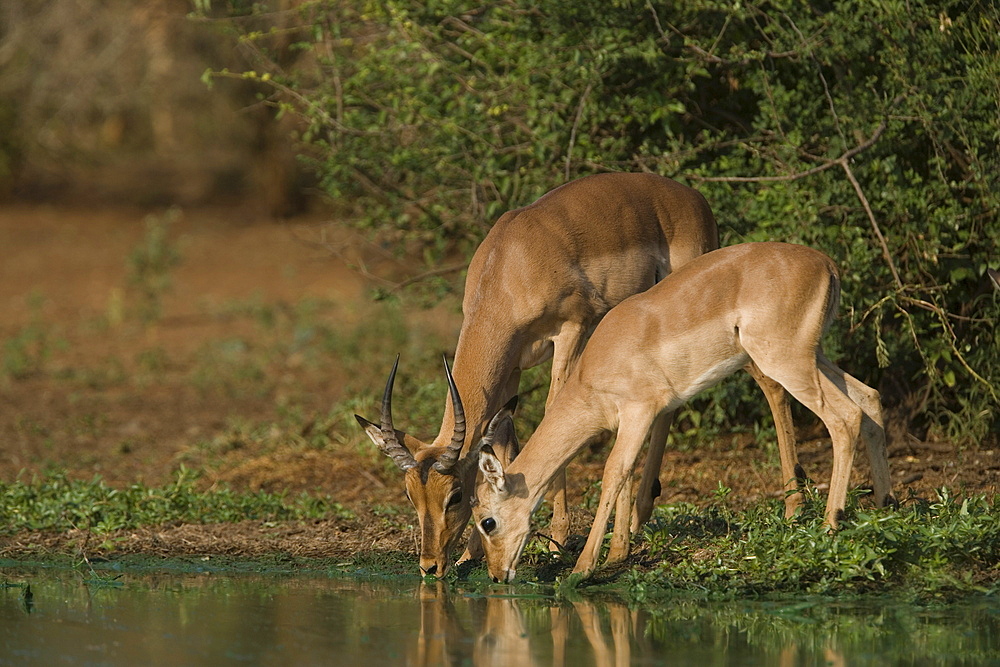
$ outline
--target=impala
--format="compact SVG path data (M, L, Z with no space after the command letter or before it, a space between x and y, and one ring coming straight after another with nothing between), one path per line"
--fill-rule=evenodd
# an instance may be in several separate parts
M489 429L480 445L479 466L482 473L473 503L474 522L483 537L489 574L497 581L511 581L530 532L530 515L552 479L583 446L599 435L617 431L617 439L605 465L600 500L590 534L573 572L585 577L593 573L612 508L628 507L633 471L643 440L653 421L673 411L691 397L751 363L761 376L779 384L820 418L829 431L833 447L833 469L825 517L832 529L844 508L856 444L859 438L866 443L878 505L892 500L879 393L830 363L821 350L820 339L832 320L839 301L839 278L833 262L821 253L803 246L779 243L749 243L713 251L685 265L646 292L627 299L607 314L594 332L581 359L519 456L507 465L495 456L492 444L511 437L511 430ZM629 536L614 534L606 561L618 562L628 556ZM785 480L796 475L795 451L781 455ZM491 424L503 423L504 411Z
M476 458L467 456L471 445L479 441L487 421L516 393L521 371L552 358L551 379L546 406L554 400L579 358L589 333L612 307L628 297L649 288L670 271L719 246L717 226L707 202L697 191L666 178L650 174L618 174L589 175L561 186L525 207L507 212L499 218L473 256L468 271L463 302L463 321L454 358L454 383L458 391L449 393L440 430L432 443L423 442L393 428L390 407L394 367L384 393L382 414L378 425L356 415L369 438L403 470L406 493L417 512L421 536L419 564L422 573L443 576L471 515L470 501L477 473ZM659 462L669 423L659 423L651 438L648 473L644 472L634 523L642 523L650 514ZM564 476L559 476L553 508L552 537L556 544L563 542L568 531ZM481 556L478 533L474 530L462 560ZM454 397L460 393L465 400L463 420L459 418Z

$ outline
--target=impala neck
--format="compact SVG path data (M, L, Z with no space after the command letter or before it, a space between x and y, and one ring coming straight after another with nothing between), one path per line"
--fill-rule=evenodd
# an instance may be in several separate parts
M504 336L501 328L494 328L480 319L477 327L464 328L460 334L452 369L453 376L461 398L468 427L464 451L480 439L487 423L511 396L507 395L509 379L517 369L516 342L513 336ZM452 436L454 425L454 413L450 395L446 400L443 421L433 445L440 446L447 445Z
M530 506L535 507L546 492L556 474L568 464L577 453L596 437L617 427L617 423L612 423L606 416L618 412L604 409L596 396L578 397L574 391L572 385L566 385L548 408L539 426L506 471L508 477L523 475L519 483L523 483Z

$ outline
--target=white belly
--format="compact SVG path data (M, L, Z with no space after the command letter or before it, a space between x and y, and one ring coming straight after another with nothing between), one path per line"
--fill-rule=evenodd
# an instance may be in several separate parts
M713 364L691 380L679 393L680 402L685 402L703 390L714 386L746 365L750 358L743 351Z

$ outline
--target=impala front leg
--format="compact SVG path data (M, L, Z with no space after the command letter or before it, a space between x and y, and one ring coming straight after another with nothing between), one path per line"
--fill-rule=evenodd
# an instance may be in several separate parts
M567 481L565 467L555 477L550 488L550 496L553 512L550 527L551 539L548 547L550 552L560 552L565 545L569 532L569 518L567 492Z
M623 561L628 557L632 532L630 528L632 516L634 481L630 473L618 494L615 506L614 530L606 560L607 564L617 563Z
M466 550L456 563L460 564L469 561L477 561L482 559L484 555L484 550L481 536L478 531L474 527L471 532Z
M632 477L651 419L646 415L622 420L616 441L607 461L602 481L602 490L599 504L594 521L585 546L574 568L574 573L586 578L592 574L599 558L604 536L611 513L618 502L619 495L627 484L631 484Z

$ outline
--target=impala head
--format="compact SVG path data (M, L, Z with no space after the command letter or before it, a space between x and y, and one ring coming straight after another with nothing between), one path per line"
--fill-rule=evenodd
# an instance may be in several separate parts
M446 360L444 364L455 417L455 423L451 440L446 446L441 447L429 445L394 429L391 412L391 395L398 362L397 356L383 394L380 424L375 424L355 415L368 436L383 453L390 457L403 472L406 495L416 509L421 535L419 566L422 575L443 576L451 565L453 552L461 538L471 514L470 500L476 473L476 453L461 457L466 432L466 424L461 399Z
M473 516L476 528L482 536L489 574L496 583L507 583L513 581L517 564L531 533L530 516L534 508L522 474L506 474L501 460L495 454L490 442L484 442L477 461L481 475L476 487L476 495L473 501ZM492 440L499 441L507 435L499 427ZM511 423L509 436L513 438L513 427Z

